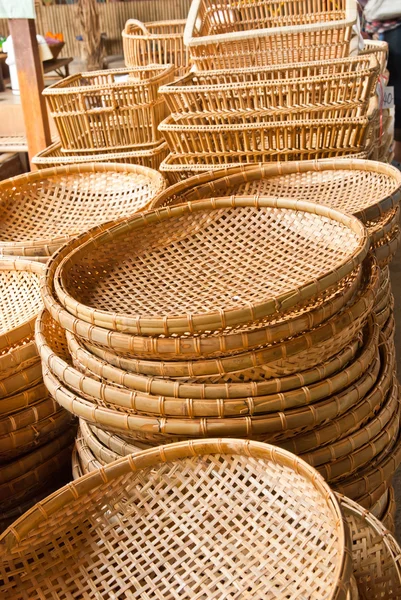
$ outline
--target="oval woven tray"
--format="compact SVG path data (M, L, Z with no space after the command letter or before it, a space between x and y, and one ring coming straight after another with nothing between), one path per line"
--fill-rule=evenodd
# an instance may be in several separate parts
M40 574L53 569L53 552L39 553L38 547L57 547L58 581L69 581L68 593L83 595L94 586L104 596L111 595L108 579L98 576L92 566L98 559L98 540L102 539L102 564L106 566L119 561L121 577L113 582L113 593L118 595L123 586L125 593L169 594L173 598L189 598L200 591L211 599L221 597L222 585L226 593L251 592L265 596L273 584L276 598L281 599L301 593L311 598L346 599L351 568L350 550L340 511L331 491L320 476L297 458L272 447L251 442L210 440L176 445L141 453L104 467L102 474L98 471L61 489L18 520L1 538L1 557L5 570L4 590L12 600L17 593L48 590L48 579ZM181 495L182 489L201 500L194 511L183 507ZM249 569L249 561L241 558L244 547L259 559ZM122 535L130 540L130 553L114 552L114 548L121 548ZM184 539L201 540L205 550L201 553L194 547L182 543ZM28 564L23 579L17 570L16 556ZM146 570L151 576L144 578L136 568L138 560L149 565ZM179 569L182 585L170 584L170 575ZM91 574L76 557L77 543ZM139 500L145 508L140 513L131 509ZM61 593L61 588L52 583L53 598ZM169 569L160 575L159 559ZM282 559L289 551L294 559L286 563ZM258 537L254 533L253 519L258 521ZM278 528L284 528L286 534L277 539ZM143 541L152 537L151 550ZM271 541L274 537L276 551L271 553ZM282 593L283 566L286 584ZM162 553L155 563L155 549ZM236 534L232 527L232 518L236 520ZM174 528L175 536L164 537ZM167 514L172 524L165 525ZM216 515L211 521L205 515ZM163 530L158 524L162 517ZM137 551L136 539L141 540Z
M169 188L152 201L151 208L160 208L168 205L225 195L264 195L290 197L314 202L317 196L321 202L353 214L364 222L374 221L399 204L401 193L401 175L399 169L377 161L342 158L272 164L256 165L245 165L223 169L194 176Z
M36 265L27 261L8 261L0 258L0 350L1 356L26 338L33 335L35 319L42 305L40 294L39 279L38 275L43 271L43 265Z
M358 585L359 598L373 600L385 598L396 598L401 597L401 549L394 538L372 514L362 509L358 504L343 496L337 495L344 516L351 533L352 541L352 552L353 574Z
M136 165L100 164L84 164L43 170L23 175L0 182L0 203L2 207L2 236L0 244L0 254L17 255L49 256L70 238L100 223L120 219L147 207L152 199L165 188L165 183L161 175L153 170Z
M317 328L287 341L269 346L246 353L214 359L166 362L146 360L137 360L102 349L87 343L85 345L89 352L124 370L152 377L173 378L179 383L189 382L196 383L230 383L262 380L290 375L313 367L329 359L342 350L355 336L360 331L372 309L377 287L377 276L373 271L371 277L351 304L342 311Z
M333 285L357 267L366 255L368 243L365 230L357 220L325 207L291 200L259 200L244 197L202 201L162 211L148 212L140 217L134 217L99 234L89 237L88 241L77 248L77 240L71 244L71 252L57 268L54 283L57 296L70 313L89 322L103 327L147 335L180 333L221 329L231 325L239 325L287 310ZM291 247L291 261L299 260L299 269L286 284L273 273L283 274L289 266L287 251ZM83 270L88 258L93 270L85 275ZM95 273L100 267L106 272L100 281ZM132 238L134 230L140 243L133 247ZM266 290L266 278L259 273L270 274L269 285ZM163 296L155 293L163 281ZM127 297L130 298L131 311L127 312ZM185 294L177 294L178 286L185 290ZM251 276L253 284L251 293L248 283ZM91 254L96 245L96 261ZM223 255L228 263L222 268ZM51 271L50 262L47 268L47 278ZM81 294L76 290L79 279ZM123 294L116 294L117 289L123 290ZM132 287L135 280L135 293Z

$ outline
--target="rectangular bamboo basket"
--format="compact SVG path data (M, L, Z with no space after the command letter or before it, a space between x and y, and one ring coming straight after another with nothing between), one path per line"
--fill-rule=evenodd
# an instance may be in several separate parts
M275 162L287 159L278 155L252 155L244 154L233 157L230 153L218 155L195 156L175 154L171 153L161 162L159 170L171 186L188 178L202 173L220 170L225 167L239 167L248 164L252 164L260 162ZM371 148L368 148L360 152L351 154L338 154L337 158L349 158L366 159L370 157ZM295 153L293 158L287 160L297 160ZM316 158L316 155L311 155L310 158ZM326 155L321 158L327 158L330 157Z
M86 152L132 149L134 145L149 146L162 141L157 129L159 123L169 114L164 100L158 93L159 86L174 81L174 65L154 65L149 66L84 73L70 76L46 88L43 93L47 99L50 112L54 119L60 136L62 151L79 153Z
M156 144L156 147L145 150L130 151L76 155L69 155L62 152L61 146L60 142L54 143L42 151L32 158L32 162L40 169L64 165L79 164L90 162L112 162L130 164L136 164L158 170L161 163L168 155L168 147L166 141Z
M363 106L370 98L375 91L379 72L379 67L375 55L363 57L355 57L319 63L305 63L262 68L256 67L245 69L224 70L204 72L192 72L174 82L160 87L159 92L163 95L174 118L217 113L222 114L244 113L257 115L268 110L289 115L308 113L314 114L314 118L324 118L321 114L331 111L360 107L363 113Z
M184 75L188 70L189 66L189 53L188 48L184 45L183 36L186 20L178 20L143 23L135 19L129 19L126 23L122 33L124 57L125 63L127 67L155 64L174 64L176 68L175 75L180 76Z
M207 70L325 60L349 56L352 33L352 28L357 19L356 0L340 0L335 5L329 0L239 0L233 5L226 3L216 3L211 0L193 0L184 33L184 42L189 48L191 59L198 70Z
M228 118L215 125L186 125L176 123L170 115L159 127L167 142L171 152L186 155L209 155L230 154L234 163L236 155L278 156L280 160L290 160L289 156L297 155L297 160L315 158L335 156L346 153L353 153L361 151L365 148L371 135L373 117L363 117L343 120L333 119L311 121L285 121L257 122L247 123L245 118L242 122L231 123Z

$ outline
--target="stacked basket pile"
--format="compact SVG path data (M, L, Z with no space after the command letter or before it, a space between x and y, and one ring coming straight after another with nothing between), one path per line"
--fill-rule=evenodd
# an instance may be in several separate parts
M11 258L20 256L39 262L46 262L57 249L74 236L100 223L121 219L138 211L146 209L157 194L166 187L162 176L154 170L136 165L98 164L83 164L36 171L0 182L0 256Z
M163 98L158 94L158 87L173 80L175 68L173 64L166 65L154 65L76 74L66 78L47 88L43 92L47 99L50 112L55 122L61 140L59 144L54 144L35 157L34 164L41 167L57 164L73 164L79 162L117 162L135 164L157 169L161 161L166 155L166 145L162 136L158 131L158 124L169 114Z
M21 261L17 263L1 261L0 266L0 531L41 498L71 478L71 453L76 431L71 414L59 406L48 393L43 382L41 364L34 339L34 322L42 306L39 284L39 265Z
M223 597L246 598L359 600L363 598L399 598L401 594L400 548L393 538L373 516L348 499L333 493L315 470L294 455L265 444L233 440L205 440L174 444L127 457L66 486L27 513L0 537L1 593L11 600L26 596L33 600L48 597L59 600L65 597L124 597L187 599L198 597L217 600Z
M231 164L295 160L350 155L366 158L374 151L379 159L389 158L390 138L383 127L383 114L376 93L379 70L378 55L383 59L380 49L370 48L360 56L349 56L351 48L351 31L356 15L356 1L351 0L328 7L325 1L305 8L305 3L294 1L282 3L269 0L261 2L238 2L235 7L214 4L208 0L195 0L192 5L184 38L189 48L192 60L199 71L190 73L177 81L161 88L171 113L160 126L169 146L170 154L160 167L172 183L181 177Z
M81 464L74 467L86 470L114 459L117 455L164 443L207 436L242 437L273 442L304 457L324 475L333 487L368 507L385 508L392 475L400 461L398 387L394 372L394 351L377 324L375 314L380 275L375 256L367 255L371 242L359 219L303 200L258 198L254 194L189 203L148 212L114 226L102 226L68 243L49 262L41 291L47 309L36 322L36 339L44 370L44 380L51 394L61 405L83 419L78 445ZM383 209L391 193L375 203Z

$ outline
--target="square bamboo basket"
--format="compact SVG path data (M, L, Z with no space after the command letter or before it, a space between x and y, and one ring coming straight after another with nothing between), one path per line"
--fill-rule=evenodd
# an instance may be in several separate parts
M48 87L43 93L47 99L50 112L55 121L60 136L62 151L69 153L75 153L130 149L135 145L142 146L138 151L162 141L157 129L159 123L167 116L168 112L164 99L157 93L160 85L169 83L174 77L174 65L154 65L149 66L84 73L73 75Z
M184 42L189 48L192 61L198 70L206 70L299 62L324 60L349 56L352 30L357 18L357 4L355 0L340 0L337 4L330 0L262 0L256 1L239 0L233 5L226 3L217 4L210 0L193 0L184 33Z

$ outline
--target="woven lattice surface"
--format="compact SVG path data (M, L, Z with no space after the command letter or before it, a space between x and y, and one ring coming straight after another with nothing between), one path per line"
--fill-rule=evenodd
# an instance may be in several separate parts
M273 208L277 201L262 200L261 209L245 206L247 198L230 199L222 199L222 206L231 208L218 208L215 201L204 201L166 211L162 221L158 212L150 212L140 221L134 217L128 222L94 238L71 254L59 268L55 283L57 295L71 312L95 324L98 310L100 323L112 323L111 329L118 327L119 315L123 315L122 329L140 332L142 318L163 332L168 333L167 319L177 315L186 315L186 331L196 314L203 315L208 322L210 313L218 312L220 323L227 313L242 310L253 312L253 319L277 312L283 305L282 299L286 298L288 308L296 304L303 292L309 289L309 298L313 293L313 284L330 274L332 283L337 282L341 266L355 266L364 255L366 242L365 235L354 220L341 221L339 213L313 214L325 208L305 204L306 211L300 203L297 210L281 207ZM270 301L272 308L261 310L259 315L255 309Z
M217 172L189 180L172 188L169 192L163 192L152 204L152 208L220 195L263 195L294 198L325 204L363 218L365 223L369 217L376 218L398 204L400 196L401 176L399 171L393 167L379 163L344 158L336 161L330 159L311 163L296 163L285 165L252 166Z
M397 598L401 597L401 565L400 561L401 549L393 537L374 516L347 498L339 498L341 507L352 536L352 552L353 572L357 583L360 600L369 600Z
M350 573L344 545L344 531L338 509L331 493L320 478L294 457L269 448L255 453L252 445L234 441L230 444L208 442L200 449L201 457L187 444L157 452L147 452L123 460L120 467L106 466L101 480L97 471L84 484L78 481L54 495L54 500L45 501L19 522L25 533L14 538L20 524L2 534L1 573L3 579L3 592L10 598L20 597L23 593L30 598L62 598L67 596L137 598L218 598L237 599L246 597L296 599L303 597L319 600L345 597ZM167 463L157 465L161 457Z
M70 237L101 223L123 217L145 208L155 195L163 190L164 184L161 176L154 171L138 166L121 167L117 165L106 166L82 165L78 167L63 167L22 176L3 182L0 186L0 206L1 210L0 229L0 245L6 253L6 246L15 243L49 241L62 237Z
M39 281L37 274L22 270L18 271L13 270L11 263L9 268L0 268L0 353L8 352L13 345L21 341L21 339L33 332L33 328L28 324L35 319L42 305Z

